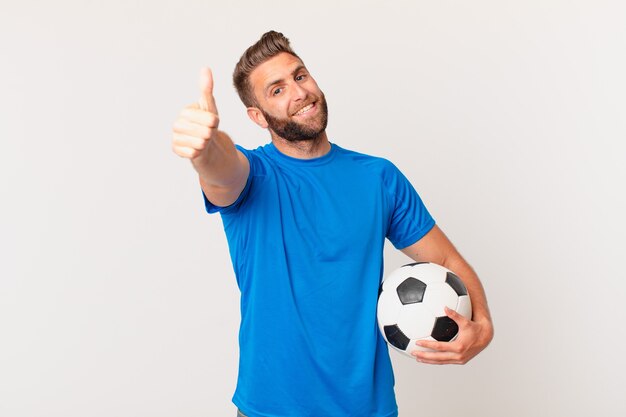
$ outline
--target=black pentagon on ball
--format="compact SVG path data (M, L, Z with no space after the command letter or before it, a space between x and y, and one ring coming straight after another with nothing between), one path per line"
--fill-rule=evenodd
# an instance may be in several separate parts
M457 324L450 318L446 316L441 317L437 317L431 335L435 340L442 342L448 342L452 340L457 334L459 329Z
M412 277L410 277L405 279L402 283L398 285L396 289L398 296L400 300L403 305L417 303L422 302L423 298L427 285L421 281Z
M410 340L399 328L396 324L392 325L388 325L384 326L384 331L387 341L391 344L397 348L401 350L406 350L409 344Z
M468 295L467 289L459 277L455 275L455 274L451 272L447 272L446 281L447 284L455 291L458 296Z

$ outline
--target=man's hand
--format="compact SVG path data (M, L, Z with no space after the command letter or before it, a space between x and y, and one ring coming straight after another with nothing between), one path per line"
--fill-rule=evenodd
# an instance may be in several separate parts
M493 337L493 328L489 320L479 321L473 321L466 318L455 311L446 307L446 315L457 323L459 330L457 338L453 341L449 342L423 341L418 341L417 346L434 350L434 352L414 351L412 354L418 362L441 365L444 364L465 364L484 349L489 343Z
M187 106L181 111L173 126L173 136L172 149L179 156L193 160L207 152L206 151L209 143L220 135L224 135L224 133L218 131L219 120L218 113L213 94L213 79L212 74L209 68L203 68L200 77L200 85L201 95L198 102Z

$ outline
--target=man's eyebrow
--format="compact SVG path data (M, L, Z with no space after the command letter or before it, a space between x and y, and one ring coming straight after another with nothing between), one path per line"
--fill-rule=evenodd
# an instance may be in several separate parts
M276 84L278 84L284 82L284 78L282 78L270 82L266 84L266 86L264 90L266 91L271 87ZM306 68L303 64L299 64L291 73L292 78L293 77L299 72L304 69L305 70L307 69Z

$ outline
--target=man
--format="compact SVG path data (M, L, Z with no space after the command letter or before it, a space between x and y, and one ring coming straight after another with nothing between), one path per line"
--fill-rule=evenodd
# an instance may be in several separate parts
M234 84L251 120L271 133L271 143L251 151L234 145L230 137L218 129L219 119L212 92L213 80L209 69L203 71L201 100L183 109L173 128L173 150L180 156L190 159L199 176L208 213L220 211L241 296L240 360L238 381L233 400L241 414L251 417L271 416L314 417L386 417L398 415L393 388L394 381L388 350L376 324L377 293L383 270L383 246L386 237L413 260L439 263L457 273L466 284L474 305L472 321L448 309L447 314L459 325L459 336L454 342L419 342L435 352L414 352L417 361L430 364L464 364L487 346L494 334L485 296L479 279L435 223L412 186L393 164L383 159L346 150L329 141L326 132L328 111L324 94L283 35L270 30L244 53L234 71Z

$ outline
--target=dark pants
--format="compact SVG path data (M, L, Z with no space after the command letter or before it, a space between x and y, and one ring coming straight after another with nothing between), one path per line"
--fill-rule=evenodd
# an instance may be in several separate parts
M248 417L244 414L243 414L238 408L237 413L237 417Z

